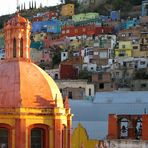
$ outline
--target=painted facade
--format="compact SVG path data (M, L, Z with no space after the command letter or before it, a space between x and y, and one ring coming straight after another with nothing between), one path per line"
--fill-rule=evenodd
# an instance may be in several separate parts
M30 57L30 33L31 25L29 21L17 14L15 16L6 22L4 26L5 42L6 58L3 63L0 64L0 79L1 85L0 94L0 133L1 139L0 143L1 147L16 148L31 148L35 147L50 148L59 148L63 147L70 148L71 146L71 121L72 115L69 108L68 99L65 100L65 104L63 104L63 99L59 90L57 86L51 77L36 65L31 62Z
M140 140L148 140L148 135L147 131L148 125L148 116L147 114L139 115L125 115L127 114L120 115L110 114L108 120L108 134L107 139L111 140L118 139L123 139Z
M61 29L61 36L66 36L70 37L75 36L81 36L85 35L89 36L103 34L101 33L107 34L112 33L113 29L113 27L107 26L101 27L103 26L98 26L94 23L90 24L92 25L87 24L83 26L73 26L75 25L67 26L63 26Z
M94 84L86 82L88 81L86 80L78 79L80 80L56 80L56 83L60 89L60 90L64 92L63 96L69 96L69 98L74 99L91 99L93 98L95 94L94 89ZM77 88L77 92L76 90ZM81 92L80 90L81 88Z
M139 24L139 20L136 18L131 19L133 20L129 20L122 22L121 21L120 28L123 29L129 29L133 27L134 27Z
M48 33L46 32L53 33L60 33L61 29L61 22L60 21L56 19L51 19L53 20L43 21L33 22L32 25L32 31L33 33L40 32L45 32Z
M118 46L116 46L115 51L115 57L118 58L122 58L120 59L130 57L132 56L132 45L131 41L119 41Z
M114 21L120 20L120 11L111 11L110 14L111 20Z
M63 5L61 11L61 15L64 16L73 16L75 12L74 11L74 4L65 4L67 5Z
M99 14L97 13L79 13L81 14L74 15L72 16L72 20L75 22L79 22L93 19L99 18Z
M92 82L94 82L95 86L95 92L111 91L115 90L115 85L113 81L112 82L112 78L111 73L107 72L98 72L100 73L96 73L92 74Z

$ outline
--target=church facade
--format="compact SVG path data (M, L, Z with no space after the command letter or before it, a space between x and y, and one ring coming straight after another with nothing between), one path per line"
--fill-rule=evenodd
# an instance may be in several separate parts
M51 77L36 65L31 62L30 57L30 33L31 25L29 21L18 14L14 14L16 15L13 17L4 24L5 48L6 55L4 61L0 65L0 148L71 148L71 132L72 116L68 102L68 98L66 98L64 103L60 92L56 84Z

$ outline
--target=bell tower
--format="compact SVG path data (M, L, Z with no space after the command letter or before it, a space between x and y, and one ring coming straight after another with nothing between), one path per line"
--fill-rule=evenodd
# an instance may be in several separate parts
M30 22L26 19L22 17L17 13L16 12L15 16L8 21L4 24L4 29L5 43L8 43L6 44L5 45L5 51L6 53L5 58L6 60L15 59L25 59L29 60L30 58L30 34L31 26Z

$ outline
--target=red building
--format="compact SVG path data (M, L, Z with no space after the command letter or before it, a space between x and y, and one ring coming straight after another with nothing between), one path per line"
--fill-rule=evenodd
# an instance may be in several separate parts
M72 66L74 65L68 64L61 64L60 67L60 79L77 79L78 77L78 70L77 69Z
M95 24L90 24L92 25L87 25L83 26L85 25L77 26L72 25L70 26L65 26L61 28L61 36L70 36L68 37L73 36L80 36L85 35L89 36L94 35L98 35L103 33L108 34L108 33L112 33L113 29L113 27L107 26L102 26L104 27L100 26L96 26Z
M122 139L131 139L144 140L148 140L148 114L138 115L119 115L111 114L109 115L108 124L108 138L109 140Z

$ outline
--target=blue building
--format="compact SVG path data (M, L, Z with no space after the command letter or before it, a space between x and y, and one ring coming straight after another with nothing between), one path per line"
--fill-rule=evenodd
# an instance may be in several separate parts
M116 21L114 20L119 20L120 18L120 11L112 11L111 10L110 15L111 20Z
M147 16L148 14L148 0L144 0L146 1L142 1L142 6L141 15L143 16Z
M121 23L120 25L120 29L128 29L137 25L138 23L139 25L139 20L136 18L131 19L133 20L128 20Z
M56 33L60 33L61 31L61 21L60 21L56 19L52 19L54 20L45 21L33 22L32 25L32 31L33 33L38 32L45 32Z

